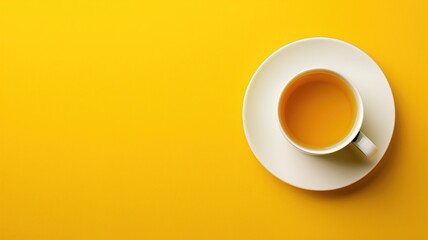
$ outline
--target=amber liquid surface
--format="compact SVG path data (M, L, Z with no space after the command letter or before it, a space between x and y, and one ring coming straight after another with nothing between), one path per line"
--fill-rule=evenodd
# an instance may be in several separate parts
M315 71L298 77L291 82L284 91L281 96L278 110L281 124L283 128L289 137L298 144L311 149L323 149L331 147L340 142L348 136L353 127L356 118L357 110L357 106L353 92L344 80L335 74L323 71Z

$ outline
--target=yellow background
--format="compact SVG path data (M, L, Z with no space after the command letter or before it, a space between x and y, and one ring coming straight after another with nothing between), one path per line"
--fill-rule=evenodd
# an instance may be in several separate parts
M34 1L1 0L0 5L0 239L325 239L428 239L428 163L427 126L428 82L427 78L428 34L427 1L297 1L156 1L102 0ZM253 73L266 57L283 45L299 39L314 36L333 37L352 43L366 52L381 66L390 82L396 102L396 129L389 149L380 166L362 182L340 191L325 193L309 192L294 188L274 178L257 161L248 147L243 131L241 113L244 93Z

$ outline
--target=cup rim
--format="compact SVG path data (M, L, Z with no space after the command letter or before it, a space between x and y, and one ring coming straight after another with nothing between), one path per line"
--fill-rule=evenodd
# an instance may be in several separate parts
M279 127L284 137L295 147L299 150L305 153L313 155L321 155L328 154L339 151L351 143L353 139L357 136L361 128L364 114L364 109L361 97L359 92L357 88L346 78L342 75L332 70L325 68L312 68L301 71L293 76L285 85L282 89L277 102L277 119ZM320 71L327 72L334 75L338 76L342 81L346 83L353 93L357 106L357 112L355 121L351 131L349 132L347 136L337 143L329 147L321 149L314 149L303 146L293 140L283 128L280 120L279 109L280 102L282 97L288 86L301 76L315 71Z

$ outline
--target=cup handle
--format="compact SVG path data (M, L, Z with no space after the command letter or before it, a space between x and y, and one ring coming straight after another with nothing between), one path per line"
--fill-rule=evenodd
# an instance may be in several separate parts
M378 150L377 146L366 136L360 131L357 135L353 140L352 143L366 156L369 160L373 159L376 154Z

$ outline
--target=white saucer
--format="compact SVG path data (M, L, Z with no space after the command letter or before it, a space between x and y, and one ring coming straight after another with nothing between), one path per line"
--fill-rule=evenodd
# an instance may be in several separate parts
M349 185L359 180L369 173L380 161L386 151L392 137L395 119L394 99L388 81L379 66L366 54L354 46L339 40L327 38L308 38L287 45L272 54L258 69L252 78L246 92L243 108L243 124L247 140L253 152L262 165L276 177L289 184L302 189L322 191L338 189ZM277 101L280 93L287 81L297 73L310 68L326 68L337 72L354 83L361 95L364 106L364 118L362 126L362 130L377 146L379 150L373 160L368 160L350 146L338 152L329 155L319 156L312 156L300 152L286 140L280 132L276 117Z

